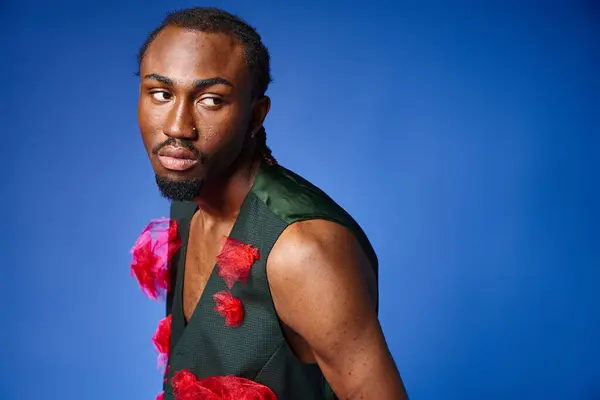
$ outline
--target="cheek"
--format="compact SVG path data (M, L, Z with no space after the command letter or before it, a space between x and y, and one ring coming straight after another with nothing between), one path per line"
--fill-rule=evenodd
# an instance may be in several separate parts
M231 149L232 142L235 142L235 133L230 130L225 126L221 125L213 125L205 123L200 126L201 134L198 141L197 147L213 161L219 161L223 153L227 153L229 149Z
M198 145L199 149L208 156L212 165L218 169L224 168L230 165L239 155L244 145L247 128L238 118L219 118L218 122L214 120L210 123L205 120L200 127L201 134Z
M200 129L201 135L200 140L202 145L214 150L218 150L225 147L240 145L243 143L248 130L249 123L243 114L240 112L239 107L232 106L227 109L217 113L199 113L197 120L197 125Z
M156 131L152 126L147 123L141 123L139 124L141 136L144 147L149 155L151 155L152 149L157 145L159 140L159 136L155 133Z
M162 126L164 118L161 114L156 112L155 108L145 106L141 101L138 110L138 123L144 146L149 154L151 154L151 150L158 144L166 139L162 134Z

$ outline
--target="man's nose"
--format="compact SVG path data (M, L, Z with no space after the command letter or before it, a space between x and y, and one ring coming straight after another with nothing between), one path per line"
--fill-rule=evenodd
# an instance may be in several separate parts
M195 139L197 136L197 132L195 126L193 112L193 104L181 99L180 101L176 102L169 112L167 120L164 127L164 134L170 137L182 139Z

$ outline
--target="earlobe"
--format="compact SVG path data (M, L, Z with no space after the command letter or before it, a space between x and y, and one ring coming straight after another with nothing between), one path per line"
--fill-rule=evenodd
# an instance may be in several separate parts
M270 109L271 102L269 96L264 96L254 101L253 112L251 136L253 139L258 132L259 132L263 125L265 119Z

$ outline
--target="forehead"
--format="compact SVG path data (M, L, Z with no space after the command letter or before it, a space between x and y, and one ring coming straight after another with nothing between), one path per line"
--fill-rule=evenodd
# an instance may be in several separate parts
M152 73L167 76L177 83L185 83L207 78L220 77L227 79L237 87L249 85L250 73L245 61L243 46L231 35L220 33L209 33L175 27L165 27L148 47L140 67L141 76Z

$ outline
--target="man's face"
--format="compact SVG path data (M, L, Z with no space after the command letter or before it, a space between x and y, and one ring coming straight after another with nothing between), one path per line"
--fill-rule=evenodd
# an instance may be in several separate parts
M166 27L157 36L148 48L140 66L141 85L138 106L138 119L144 144L149 155L162 195L175 200L192 200L199 195L202 183L224 172L239 156L251 129L252 105L250 72L245 62L243 47L231 35L206 33L174 27Z

